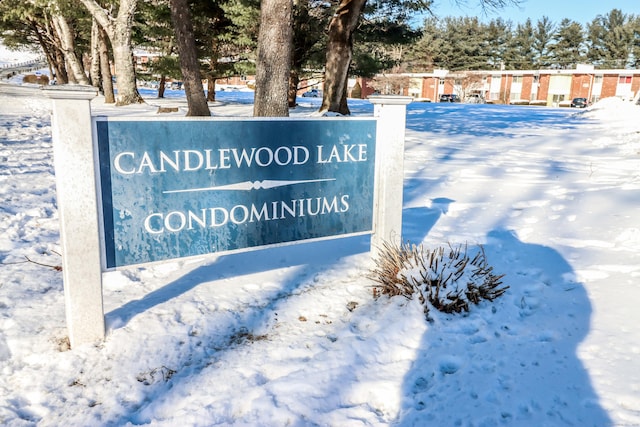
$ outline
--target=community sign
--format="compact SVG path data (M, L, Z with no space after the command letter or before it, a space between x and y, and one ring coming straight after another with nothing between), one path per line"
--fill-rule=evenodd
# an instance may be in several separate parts
M241 250L302 240L371 233L373 220L376 120L344 118L296 119L238 119L230 120L185 118L156 120L111 118L94 118L94 130L98 143L105 268L110 269L130 265L219 252Z

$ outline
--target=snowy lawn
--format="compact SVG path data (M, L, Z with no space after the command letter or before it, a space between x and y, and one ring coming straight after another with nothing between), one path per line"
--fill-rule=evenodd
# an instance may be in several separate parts
M490 264L510 289L497 301L473 306L468 314L452 315L432 311L428 322L418 300L373 298L367 236L133 268L105 274L103 286L108 338L101 345L67 349L62 273L53 267L60 265L59 230L52 160L49 100L40 96L8 94L0 88L0 424L11 426L95 426L99 425L222 426L640 426L640 139L640 107L607 99L584 111L533 107L415 103L408 106L404 201L404 239L431 248L449 244L482 244ZM251 94L222 91L212 109L214 116L251 115ZM178 91L161 102L148 97L149 104L116 109L94 100L94 111L105 114L155 114L158 105L185 107ZM311 114L321 100L302 98L293 115ZM355 115L370 115L373 107L365 100L350 104Z

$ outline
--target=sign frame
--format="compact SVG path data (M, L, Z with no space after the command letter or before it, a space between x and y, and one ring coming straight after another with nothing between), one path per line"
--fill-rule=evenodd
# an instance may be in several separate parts
M98 194L99 186L96 181L98 174L98 156L94 139L91 100L97 96L97 88L80 85L59 85L43 89L43 94L52 100L52 134L57 202L59 211L62 258L62 269L65 300L65 311L71 348L85 344L94 344L105 339L105 324L102 287L103 271L101 233ZM401 242L404 145L406 117L406 105L412 102L412 97L375 95L368 98L374 106L373 118L377 121L375 157L373 215L373 233L371 237L371 251L373 256L377 256L387 242L397 243ZM208 117L188 120L212 120Z
M197 258L209 255L218 255L244 252L300 243L326 240L371 234L375 232L373 212L375 202L376 136L378 123L374 118L368 117L345 118L341 117L305 117L283 118L225 117L169 117L127 116L119 117L93 116L92 121L92 137L95 147L96 178L99 209L99 225L100 229L102 270L106 272L132 266L151 263L165 262L174 259ZM362 169L370 169L370 175L362 179L370 181L364 185L369 197L367 208L370 214L360 212L356 214L359 225L363 220L371 224L356 231L331 234L327 233L317 237L293 238L278 242L257 244L244 247L205 252L183 256L167 257L162 259L133 262L122 265L114 265L113 259L109 259L110 242L105 224L105 217L110 212L105 206L105 194L111 190L111 181L105 185L105 168L109 167L113 171L111 165L105 165L105 155L104 141L100 142L99 123L122 124L160 124L198 126L211 126L215 132L216 127L243 125L244 128L256 125L262 125L260 131L273 127L281 131L283 126L311 127L315 124L325 131L332 131L331 125L339 131L353 128L353 124L362 124L365 129L354 129L368 131L369 135L354 139L358 142L368 141L365 163L365 167L358 168L362 173ZM260 191L259 187L267 185L264 173L260 180L256 175L251 176L245 171L244 180L235 184L245 185L241 190ZM321 153L309 150L308 157L318 156L314 160L328 161L331 152L329 146L324 146ZM351 160L358 159L358 155L363 156L362 152L358 153L357 150L350 153ZM334 170L349 162L337 162L331 165ZM318 163L307 161L306 167L318 168ZM355 209L361 209L364 203L360 202ZM237 147L248 148L244 142ZM308 141L304 141L305 147L310 148ZM318 185L326 185L331 183L318 182ZM315 183L301 183L307 186ZM315 136L311 139L319 140Z

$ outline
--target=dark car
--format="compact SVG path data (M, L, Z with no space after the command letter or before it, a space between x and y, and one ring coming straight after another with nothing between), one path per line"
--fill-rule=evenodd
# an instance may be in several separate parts
M320 95L318 90L316 89L312 89L302 94L303 97L319 97Z
M441 94L439 98L439 102L459 102L461 101L459 96L455 94Z
M574 108L584 108L590 105L586 98L578 97L579 98L574 98L571 103L570 106Z

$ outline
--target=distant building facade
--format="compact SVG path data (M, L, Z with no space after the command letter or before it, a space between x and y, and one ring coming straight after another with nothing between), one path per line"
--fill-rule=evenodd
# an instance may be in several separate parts
M618 97L626 99L634 99L640 92L640 70L616 69L596 69L590 65L580 64L574 69L504 70L470 71L450 71L443 69L436 69L428 73L383 74L373 79L363 78L350 78L348 86L348 97L364 99L371 95L377 93L406 95L421 100L438 101L441 94L456 94L463 100L481 100L489 103L558 106L569 105L572 99L578 97L585 98L592 103L607 97ZM255 88L255 76L235 76L217 79L216 84L223 89ZM149 65L158 58L158 54L140 50L134 53L136 68L141 73L149 72ZM322 78L314 78L300 81L298 95L302 95L310 89L322 90Z
M570 70L547 69L535 70L509 70L450 72L446 70L435 70L431 73L403 74L411 82L399 94L405 95L424 100L437 101L442 94L456 94L463 99L480 98L490 103L511 104L525 104L555 106L568 105L573 98L582 97L594 103L602 98L613 97L632 99L640 93L640 70L614 69L598 70L591 66L579 65L576 69ZM361 83L362 88L367 85Z

